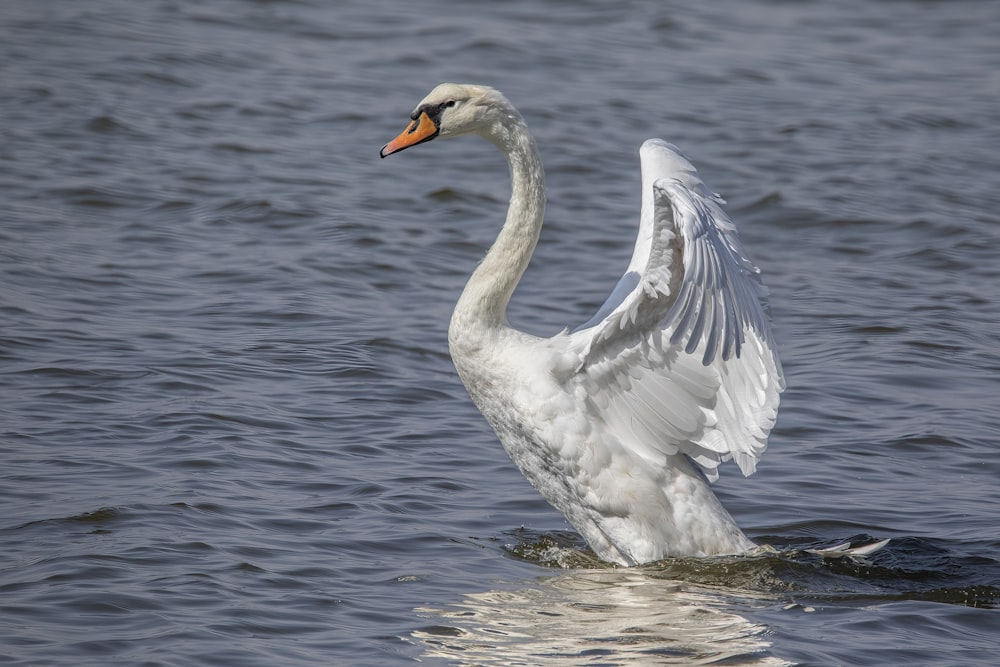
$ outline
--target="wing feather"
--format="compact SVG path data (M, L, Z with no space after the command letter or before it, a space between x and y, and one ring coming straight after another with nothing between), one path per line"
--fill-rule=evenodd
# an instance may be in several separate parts
M596 316L569 335L569 348L577 359L562 381L583 387L595 417L607 432L649 460L683 451L700 465L710 479L716 479L719 463L733 458L744 474L753 473L775 419L783 378L763 303L766 294L758 270L744 253L735 228L720 206L721 200L704 185L693 166L673 145L652 139L642 146L643 202L637 244L627 271Z

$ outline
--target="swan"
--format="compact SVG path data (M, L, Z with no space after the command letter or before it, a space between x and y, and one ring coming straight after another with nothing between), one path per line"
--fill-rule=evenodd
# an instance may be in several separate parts
M645 140L640 149L642 190L639 231L630 263L607 300L587 322L544 339L509 326L506 316L507 305L536 247L545 211L544 174L536 146L521 115L499 91L485 86L444 83L419 102L406 129L379 151L382 158L439 137L478 135L492 141L508 159L512 188L506 222L459 297L448 329L449 348L458 375L514 463L546 500L559 510L603 561L629 567L671 557L743 554L755 548L711 490L722 461L733 460L745 476L753 473L775 422L784 380L764 304L766 290L718 196L706 187L692 164L676 147L660 139Z

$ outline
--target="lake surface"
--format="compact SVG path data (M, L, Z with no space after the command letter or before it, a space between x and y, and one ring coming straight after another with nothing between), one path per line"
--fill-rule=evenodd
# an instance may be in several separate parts
M521 1L498 3L355 1L5 2L0 17L0 661L7 665L654 665L995 665L1000 644L1000 217L1000 95L999 2L727 1L712 3ZM550 187L548 225L509 314L514 324L543 335L587 320L628 263L638 212L638 145L654 135L678 144L722 195L770 289L774 328L789 383L767 453L751 479L727 463L716 490L751 538L781 550L770 557L669 561L633 570L604 568L516 470L464 392L447 355L446 328L452 305L504 216L509 183L503 158L483 140L438 141L381 161L377 150L405 126L410 110L437 83L451 80L495 85L522 111L539 143ZM799 550L867 536L893 538L887 548L861 561L826 561Z

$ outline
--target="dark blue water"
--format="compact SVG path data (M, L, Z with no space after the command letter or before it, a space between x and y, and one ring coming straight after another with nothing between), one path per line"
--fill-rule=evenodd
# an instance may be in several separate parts
M39 2L5 3L0 16L0 660L9 665L157 665L630 664L993 665L1000 643L1000 462L999 158L1000 4L981 2L719 2L707 7L678 3L517 2L462 6L444 2ZM406 125L409 111L436 83L451 80L495 85L521 109L539 142L550 190L549 223L510 313L513 322L535 333L552 333L588 318L628 263L638 206L638 145L656 135L680 145L721 193L770 289L775 329L789 384L767 454L754 478L725 469L716 490L750 536L785 551L752 559L678 560L632 571L604 569L520 476L464 393L447 357L446 328L452 304L503 219L508 191L506 167L491 145L473 140L435 142L381 162L377 149ZM794 551L868 535L894 538L889 547L861 562L833 561Z

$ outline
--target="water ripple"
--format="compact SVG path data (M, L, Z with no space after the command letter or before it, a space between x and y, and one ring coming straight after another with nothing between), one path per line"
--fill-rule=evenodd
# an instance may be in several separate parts
M0 227L0 483L3 664L395 665L411 661L525 663L994 664L997 608L997 410L997 192L998 62L993 4L733 1L677 7L524 0L486 5L211 1L189 6L97 1L53 8L41 3L10 3L3 13L0 178L6 201ZM479 80L503 89L533 127L547 171L549 223L508 315L513 323L544 335L589 317L627 264L637 220L638 145L652 135L680 144L728 204L751 254L763 270L789 386L766 457L752 479L724 470L717 492L755 540L784 549L781 554L718 562L676 561L633 572L606 570L513 468L457 380L446 349L449 311L504 218L507 169L492 147L472 141L438 142L397 162L375 156L423 94L438 80ZM890 546L864 563L832 562L792 552L866 535L893 537Z

